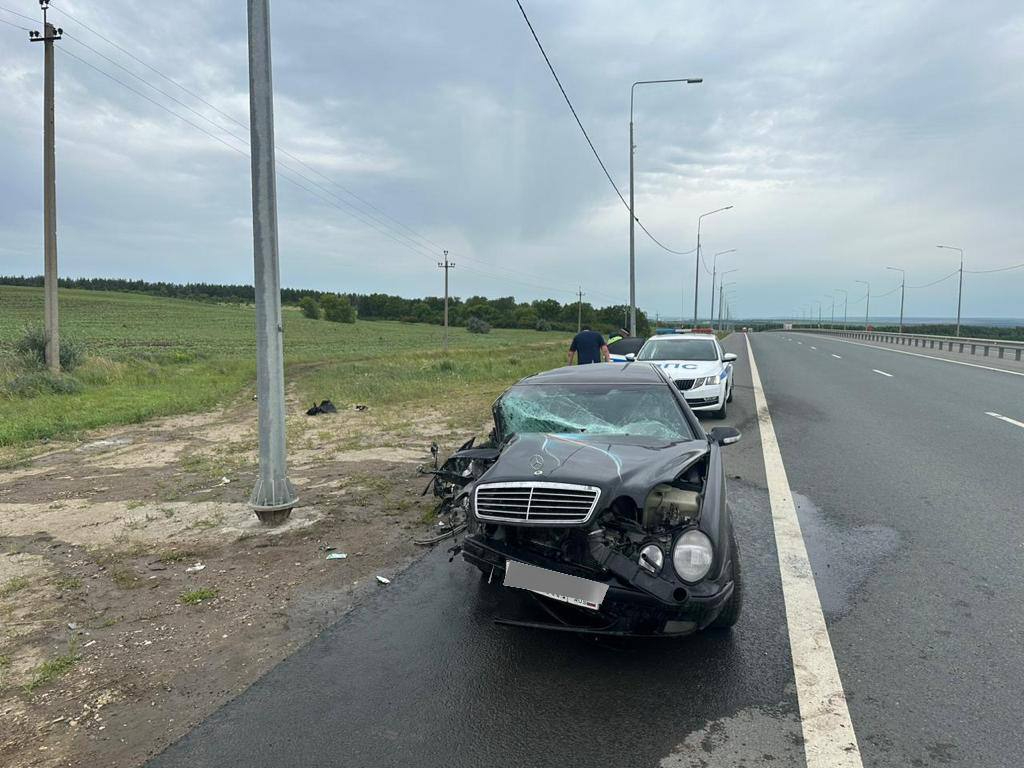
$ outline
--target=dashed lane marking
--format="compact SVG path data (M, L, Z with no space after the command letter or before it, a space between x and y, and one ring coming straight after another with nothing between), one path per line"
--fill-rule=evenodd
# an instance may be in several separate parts
M1016 371L990 366L940 357L882 346L832 337L831 341L855 345L878 350L913 356L959 365L1010 374L1024 377L1024 371Z
M1019 421L1015 419L1005 416L995 412L986 412L986 415L988 415L1005 422L1019 427L1024 428L1024 422Z
M864 768L832 648L783 461L748 335L746 341L776 542L799 707L807 768Z
M876 373L882 375L886 377L893 377L893 374L888 373L884 371L877 369L871 369Z
M815 350L817 350L817 347L815 346L811 346L810 349Z
M831 356L834 358L838 359L842 359L840 355L837 355L833 353Z

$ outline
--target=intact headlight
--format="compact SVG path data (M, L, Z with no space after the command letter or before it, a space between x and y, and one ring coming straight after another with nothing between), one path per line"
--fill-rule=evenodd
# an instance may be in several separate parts
M691 583L698 582L706 576L711 567L713 559L713 546L706 534L695 528L686 531L678 537L673 547L672 554L673 565L677 574L683 581Z

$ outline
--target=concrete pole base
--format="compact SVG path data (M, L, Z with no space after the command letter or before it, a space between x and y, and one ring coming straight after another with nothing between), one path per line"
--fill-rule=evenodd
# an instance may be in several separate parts
M268 527L274 527L282 524L286 522L290 516L291 508L280 510L254 510L261 524Z
M298 498L291 483L286 476L266 481L259 477L250 499L250 502L256 515L263 525L271 526L280 525L287 520L293 507L298 503Z

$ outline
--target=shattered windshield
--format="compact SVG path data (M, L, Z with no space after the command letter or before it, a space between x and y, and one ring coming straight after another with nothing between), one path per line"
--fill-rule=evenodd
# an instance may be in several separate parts
M699 361L714 361L719 359L718 349L714 340L694 339L651 339L643 346L636 359L643 361L674 360Z
M505 435L524 433L573 433L649 437L675 441L693 439L693 434L679 405L669 390L663 386L630 386L588 384L584 385L523 385L512 388L500 400L497 407L502 430Z

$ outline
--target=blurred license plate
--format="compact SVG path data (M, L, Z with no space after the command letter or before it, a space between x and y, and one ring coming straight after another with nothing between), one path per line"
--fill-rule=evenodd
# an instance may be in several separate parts
M569 604L594 610L599 608L608 590L608 585L583 578L557 572L536 566L512 560L507 560L503 586L524 589Z

